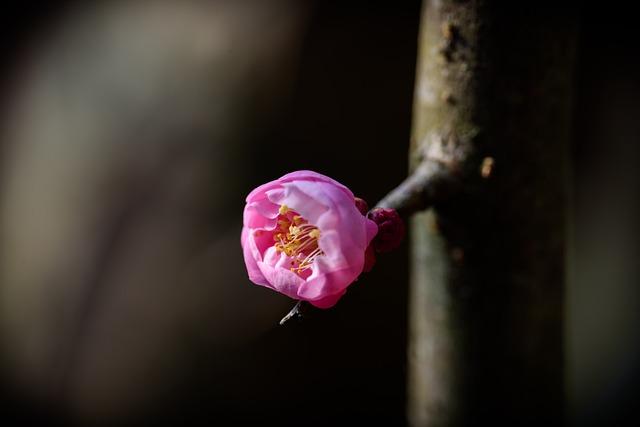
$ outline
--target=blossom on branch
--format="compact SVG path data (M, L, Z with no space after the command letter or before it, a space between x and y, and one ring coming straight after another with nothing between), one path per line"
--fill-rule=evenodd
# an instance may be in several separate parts
M328 177L312 171L296 171L257 188L248 195L244 211L241 243L249 278L252 282L272 289L297 300L306 301L319 308L329 308L336 304L365 268L365 252L378 231L378 226L361 212L362 206L347 187ZM366 266L368 271L373 264L369 259Z

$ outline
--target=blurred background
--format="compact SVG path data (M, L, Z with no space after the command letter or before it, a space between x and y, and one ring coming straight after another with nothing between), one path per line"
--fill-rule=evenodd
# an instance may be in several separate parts
M245 195L254 187L296 169L312 169L333 177L373 204L405 176L410 126L420 2L257 1L148 1L76 2L68 0L42 4L9 1L1 18L3 65L0 71L0 398L4 425L280 425L405 424L405 381L407 247L380 259L373 273L363 276L333 310L311 312L304 322L278 327L276 322L293 306L290 299L248 283L238 240ZM575 82L573 201L565 330L568 403L572 425L635 425L640 419L633 396L640 391L640 313L637 164L640 129L638 40L629 12L584 5Z

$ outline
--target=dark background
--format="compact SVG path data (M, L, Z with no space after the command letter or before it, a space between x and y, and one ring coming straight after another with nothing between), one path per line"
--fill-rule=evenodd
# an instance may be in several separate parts
M163 140L157 144L169 154L147 170L147 159L137 154L103 160L117 164L125 158L127 168L106 168L102 174L113 181L104 197L90 181L85 192L101 198L104 209L121 206L105 216L120 218L94 227L105 230L87 245L102 247L90 257L96 268L78 281L80 300L68 296L18 308L34 326L52 330L36 368L11 361L30 357L32 351L13 348L14 336L31 333L31 324L4 322L1 403L9 425L126 424L281 425L404 424L407 254L406 247L379 260L374 272L361 278L333 310L310 312L303 322L276 327L277 320L290 308L289 300L247 283L237 241L244 196L255 186L295 169L314 169L347 184L357 195L375 203L406 174L420 1L386 3L317 1L298 8L291 20L298 22L288 37L292 40L272 54L268 42L259 46L261 34L276 24L265 18L258 28L246 28L257 49L238 47L238 55L262 55L227 93L215 92L216 85L225 86L230 77L197 75L194 81L208 81L213 88L206 99L216 105L218 97L234 98L222 106L241 104L223 124L184 120L171 128L164 120L174 114L167 102L154 117L141 114L132 120L161 128L145 134L125 120L133 137ZM577 425L634 425L639 418L632 397L638 392L639 322L637 198L639 114L637 35L631 12L620 5L583 5L575 10L582 18L575 81L572 203L566 333L567 383L571 421ZM0 72L1 111L10 125L23 89L31 85L33 70L63 27L77 25L80 3L60 1L28 6L12 1L2 15L3 68ZM187 282L160 279L183 265L155 268L164 259L152 249L134 243L151 239L136 232L150 220L154 237L149 246L173 249L178 235L195 236L177 256L190 266L193 259L204 259ZM193 178L195 191L176 215L174 194L160 192L185 172L172 173L173 164L184 157L187 170L214 168L217 172ZM7 132L0 143L0 171L5 178L29 176L12 162L18 139ZM109 274L123 252L134 258L124 281ZM34 288L46 293L52 277L44 269ZM87 93L87 104L105 102L99 93ZM0 257L12 251L14 240L5 240ZM0 283L5 288L15 287L8 272ZM15 306L11 293L3 293L3 304ZM0 208L14 205L11 196L4 196ZM131 345L129 353L115 354L114 349ZM153 219L167 208L171 212L164 220ZM123 290L129 279L138 293ZM0 270L14 271L3 260ZM185 228L167 229L178 221ZM219 239L223 249L209 247ZM94 174L90 168L73 175ZM232 129L218 134L215 126ZM54 289L68 289L63 280ZM151 141L143 154L155 150ZM30 309L46 314L31 316Z

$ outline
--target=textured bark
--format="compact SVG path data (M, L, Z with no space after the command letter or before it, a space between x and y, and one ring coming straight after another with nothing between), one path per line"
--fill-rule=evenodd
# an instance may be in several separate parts
M563 294L571 83L576 26L572 11L515 2L511 5L490 6L481 1L427 1L423 7L416 84L410 163L414 169L426 159L438 160L464 183L458 195L436 204L434 210L414 216L411 223L412 247L409 324L408 419L412 426L469 425L549 425L563 422Z

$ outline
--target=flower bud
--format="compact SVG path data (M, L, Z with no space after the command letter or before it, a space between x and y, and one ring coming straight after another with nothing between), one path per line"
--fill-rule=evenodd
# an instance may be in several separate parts
M395 249L400 245L405 233L405 227L401 218L395 209L379 208L374 208L368 215L369 219L376 223L378 227L378 232L372 243L376 252L383 253L391 251Z
M355 205L362 215L366 216L369 209L368 206L367 202L363 199L358 197L355 197Z
M363 272L366 273L370 272L373 268L376 262L376 258L374 249L371 243L367 248L365 252L365 258L364 263Z

